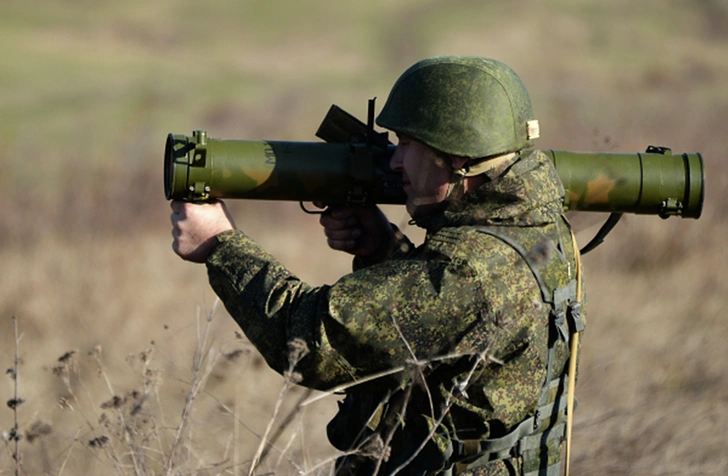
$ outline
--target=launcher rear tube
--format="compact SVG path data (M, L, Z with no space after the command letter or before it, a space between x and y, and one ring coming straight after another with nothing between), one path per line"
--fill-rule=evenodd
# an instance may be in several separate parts
M654 214L664 217L676 215L686 218L700 218L704 197L704 166L701 154L695 153L677 155L654 153L621 154L617 153L592 153L546 150L544 151L554 163L566 191L565 208L571 210L644 214Z

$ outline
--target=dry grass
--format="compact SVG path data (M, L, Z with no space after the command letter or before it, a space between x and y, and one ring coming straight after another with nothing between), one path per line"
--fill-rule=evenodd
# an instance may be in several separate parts
M189 1L129 2L116 6L74 1L7 1L1 21L0 106L0 359L8 369L14 366L13 316L18 316L20 359L17 382L6 375L2 399L24 398L17 412L0 410L0 429L7 436L0 453L0 474L14 474L13 443L8 440L17 414L23 474L247 474L257 453L263 462L255 474L330 470L323 462L333 454L322 429L336 407L329 397L294 416L272 450L259 450L269 421L271 437L305 391L296 387L287 389L276 419L271 419L286 379L270 372L221 309L206 327L214 300L202 268L180 262L171 252L167 206L162 197L161 158L164 135L204 128L216 136L309 140L332 101L363 117L367 97L384 96L401 69L425 55L454 52L490 55L511 64L526 80L544 130L540 148L636 151L653 144L705 155L707 174L706 205L700 221L629 216L598 250L585 257L589 298L589 325L584 338L575 432L573 474L725 474L728 470L725 441L728 436L728 330L722 315L728 304L727 222L728 168L723 159L728 97L723 78L728 74L728 6L723 0L614 2L564 0L501 2L396 1L379 4L332 2L286 8L262 1L201 5ZM316 284L333 281L349 270L348 259L327 250L315 220L290 203L235 203L236 222L306 281ZM597 219L576 217L584 244ZM389 209L394 222L403 223L403 210Z

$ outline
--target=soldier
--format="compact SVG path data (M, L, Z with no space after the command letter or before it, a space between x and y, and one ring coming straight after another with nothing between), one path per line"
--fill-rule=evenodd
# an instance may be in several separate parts
M331 248L354 254L354 271L333 284L314 288L299 280L235 226L222 201L201 205L177 201L172 203L173 250L184 259L207 264L210 283L236 321L273 369L282 373L289 369L289 342L304 342L307 353L295 363L303 385L325 390L352 381L337 415L326 428L330 442L345 453L337 462L337 474L558 474L564 430L569 331L584 328L578 309L581 276L573 233L562 214L563 190L555 170L543 152L528 150L539 133L527 91L518 76L506 65L486 58L445 56L426 59L410 67L396 82L376 123L396 133L399 141L389 166L402 174L409 213L416 224L428 230L424 244L414 247L376 206L331 207L320 219Z

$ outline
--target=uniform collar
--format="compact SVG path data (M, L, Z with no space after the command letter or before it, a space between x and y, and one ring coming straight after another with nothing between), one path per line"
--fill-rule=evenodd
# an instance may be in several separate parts
M536 226L554 222L562 212L564 190L553 165L543 152L536 150L523 152L521 157L498 176L489 175L489 180L479 188L460 197L446 200L439 209L432 213L414 220L417 225L433 233L443 227L484 225Z

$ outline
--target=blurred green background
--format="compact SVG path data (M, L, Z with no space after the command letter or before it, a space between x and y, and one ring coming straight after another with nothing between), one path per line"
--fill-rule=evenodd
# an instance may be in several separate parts
M171 438L163 429L153 433L160 449L143 469L87 444L93 437L115 433L101 422L102 402L139 387L158 397L134 438L119 436L117 447L144 448L141 427L157 420L175 426L192 378L191 360L197 346L198 326L214 302L203 268L182 262L172 254L168 207L162 189L162 153L166 134L205 129L214 137L309 141L332 102L363 119L368 98L377 97L380 108L398 74L415 61L435 54L472 54L497 58L517 70L528 88L542 129L541 148L635 152L653 144L705 156L706 198L702 219L689 220L628 216L603 246L585 258L589 288L589 326L583 342L574 445L574 474L727 474L725 441L728 436L728 331L723 314L728 305L728 273L725 250L728 189L723 141L728 135L728 0L515 0L508 2L454 0L328 1L176 1L4 0L0 24L0 360L11 368L15 346L10 317L17 316L22 334L19 391L26 402L19 410L21 430L41 420L53 429L41 439L21 441L26 474L137 474L164 468ZM270 415L282 383L235 333L234 323L220 310L210 330L219 356L245 350L244 363L224 358L213 369L187 435L183 473L234 474L245 472ZM236 222L306 281L317 284L333 281L349 270L349 260L328 250L315 219L302 214L295 203L233 203ZM331 399L307 413L309 434L286 451L306 469L334 453L322 439L324 422L336 406ZM150 346L156 350L152 365L162 374L153 392L129 358ZM68 386L54 374L58 356L77 349ZM603 217L594 214L573 217L583 245ZM103 347L103 372L113 385L105 385L87 351ZM0 452L0 473L12 472L12 444L5 440L6 451ZM12 410L0 410L0 428L7 433L14 423ZM393 222L407 224L404 209L387 209ZM8 377L0 387L5 400L13 397L14 382ZM297 471L290 462L267 468L285 474ZM220 410L235 407L234 417Z

